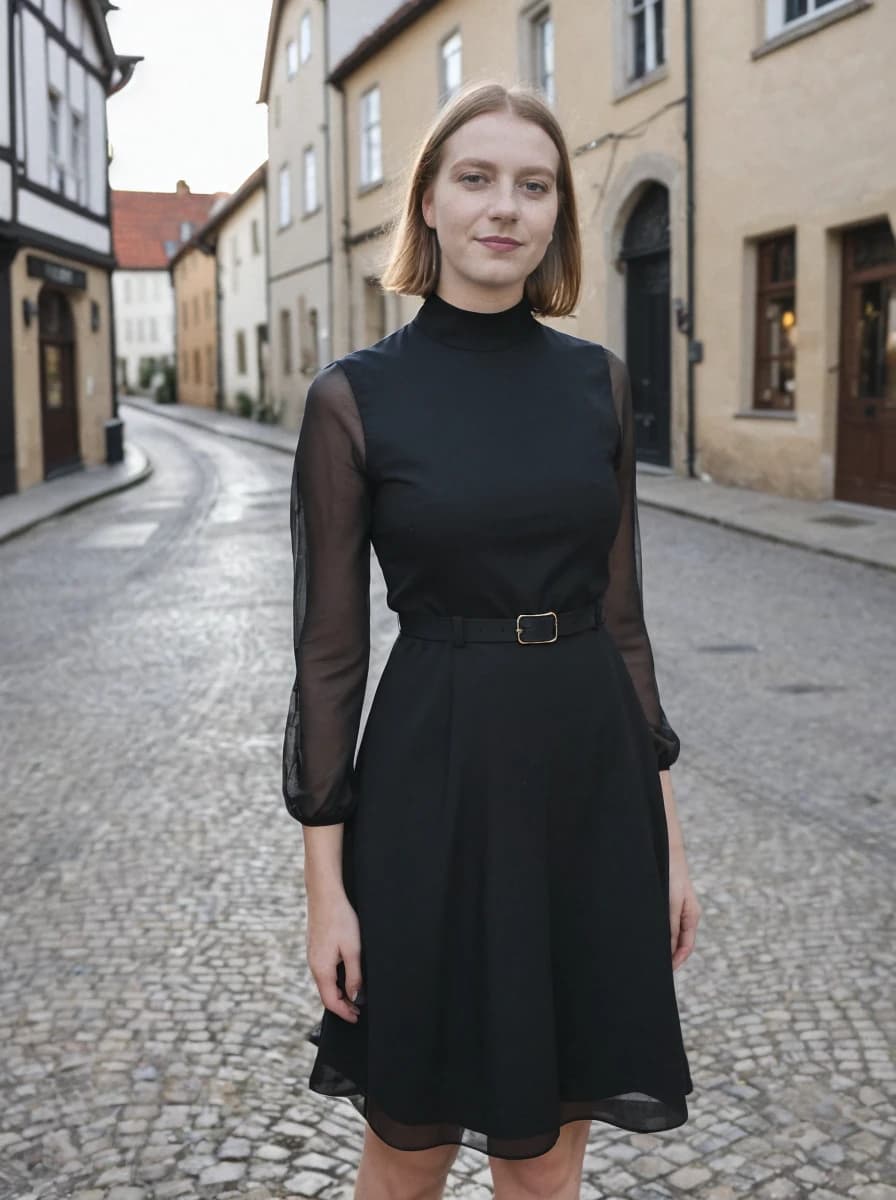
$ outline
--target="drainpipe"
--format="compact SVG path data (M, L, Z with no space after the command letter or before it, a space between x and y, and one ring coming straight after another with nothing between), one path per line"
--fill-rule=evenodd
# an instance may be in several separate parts
M329 19L327 0L322 0L324 36L324 152L323 156L325 183L326 227L327 290L328 296L327 319L327 360L332 362L335 357L334 350L334 314L335 316L332 222L333 215L331 181L331 95L331 87L326 81L330 70Z
M696 377L695 366L703 359L703 346L701 341L694 339L695 319L695 241L694 124L693 103L694 81L693 52L693 0L684 0L685 63L685 134L686 156L686 236L688 368L687 375L687 468L689 477L695 477L695 387Z

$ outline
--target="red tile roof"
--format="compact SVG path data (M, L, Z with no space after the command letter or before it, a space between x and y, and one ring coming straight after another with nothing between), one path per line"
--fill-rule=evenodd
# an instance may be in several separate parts
M181 222L190 221L194 233L208 219L213 203L228 196L227 192L205 193L125 191L112 189L112 227L114 251L120 269L166 269L171 256L181 244Z

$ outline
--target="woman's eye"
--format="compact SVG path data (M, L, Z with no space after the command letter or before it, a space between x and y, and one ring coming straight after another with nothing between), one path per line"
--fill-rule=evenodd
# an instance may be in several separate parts
M484 177L478 173L468 173L461 177L461 181L465 181L471 179L481 179Z
M543 192L547 192L548 190L547 186L542 183L538 181L526 181L530 184L534 183L536 187L540 189Z

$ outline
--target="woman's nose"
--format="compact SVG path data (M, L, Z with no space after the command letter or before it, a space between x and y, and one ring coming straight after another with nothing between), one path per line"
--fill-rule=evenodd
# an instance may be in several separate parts
M514 184L507 188L497 188L493 194L489 212L494 216L516 216L518 212L519 199Z

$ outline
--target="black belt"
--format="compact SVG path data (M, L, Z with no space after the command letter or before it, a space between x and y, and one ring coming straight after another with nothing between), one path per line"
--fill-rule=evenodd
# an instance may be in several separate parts
M563 612L521 613L509 618L461 617L414 611L398 613L401 633L415 637L438 640L452 640L456 646L468 641L513 641L523 645L552 643L559 637L580 632L601 625L603 620L601 604L599 600L576 609Z

